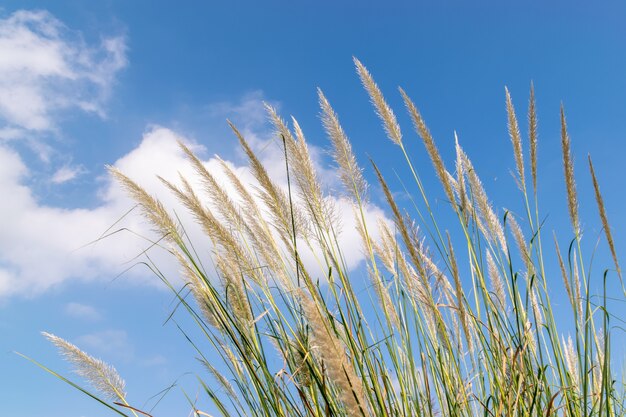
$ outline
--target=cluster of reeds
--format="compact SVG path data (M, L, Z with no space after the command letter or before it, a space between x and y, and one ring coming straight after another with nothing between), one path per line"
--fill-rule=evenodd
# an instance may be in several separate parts
M624 386L612 364L612 315L607 306L606 286L623 288L617 257L592 161L588 162L606 243L614 262L603 276L593 277L585 261L570 143L564 113L561 109L563 164L569 214L572 226L571 239L561 243L549 236L537 202L537 118L531 85L528 119L529 163L524 157L522 134L511 98L506 90L506 110L516 169L515 174L525 211L520 215L494 208L472 163L457 140L454 168L447 167L421 114L404 89L399 90L416 131L423 142L442 187L454 222L441 224L405 146L405 139L393 112L367 69L355 58L357 71L390 140L398 146L411 174L416 196L411 207L400 207L375 162L371 164L386 198L392 221L367 222L368 186L339 118L320 89L319 96L323 126L328 135L345 198L351 201L366 258L364 273L348 271L338 239L339 228L337 212L319 179L302 131L294 118L289 126L271 107L266 107L285 155L286 188L275 182L242 134L230 124L246 155L257 185L244 184L227 163L222 164L231 194L184 144L180 144L202 182L202 189L193 188L188 179L162 180L197 220L208 238L214 269L205 269L196 253L207 249L192 245L177 219L156 199L117 169L109 170L136 201L184 272L186 286L177 289L162 276L197 325L192 344L209 374L198 376L202 388L222 416L626 416ZM95 386L108 393L118 414L139 413L128 406L118 374L59 338L48 335ZM571 308L554 311L550 296L562 283ZM315 253L317 262L304 262L300 254L305 250ZM215 349L202 349L201 338L208 340ZM593 294L593 288L604 288L603 294ZM194 407L196 415L207 413Z

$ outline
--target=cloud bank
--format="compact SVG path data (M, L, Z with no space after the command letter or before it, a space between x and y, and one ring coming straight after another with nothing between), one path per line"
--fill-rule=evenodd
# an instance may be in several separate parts
M156 240L148 225L135 211L116 223L134 205L117 184L107 180L100 191L101 204L91 209L62 209L39 203L32 191L24 182L30 172L17 153L5 147L0 147L0 193L14 196L0 206L0 227L3 231L0 237L0 296L22 295L34 296L72 280L112 279L119 272L132 265L135 257L151 244L140 236ZM191 142L168 128L153 126L146 131L140 145L113 164L152 194L158 196L168 208L179 215L195 242L207 242L191 218L159 181L157 175L176 181L179 173L191 179L192 184L199 182L177 144L177 140ZM348 268L355 268L363 258L359 237L355 229L351 202L341 197L332 197L343 224L339 245L347 250L344 254ZM171 276L177 276L178 268L163 250L154 247L149 253L158 265ZM158 282L146 269L136 268L131 270L124 276L139 283ZM223 183L227 181L219 166L219 160L215 156L204 161L207 168ZM255 182L245 165L230 161L231 165L246 184ZM269 166L284 166L278 152L263 153L263 161ZM378 216L384 217L382 210L373 205L367 205L366 215L372 225ZM125 228L125 230L87 246L83 245L95 240L105 232ZM258 144L268 149L266 142L259 140ZM275 178L279 184L286 185L279 176Z

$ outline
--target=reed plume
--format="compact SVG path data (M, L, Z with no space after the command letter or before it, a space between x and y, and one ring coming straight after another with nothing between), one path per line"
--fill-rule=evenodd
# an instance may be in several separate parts
M368 93L376 111L382 122L386 132L390 140L398 145L402 145L402 135L400 127L392 110L385 100L381 91L371 75L365 67L355 56L353 59L362 83Z
M176 321L206 371L197 378L214 415L269 417L370 417L501 416L626 417L626 385L613 372L615 320L613 282L601 280L603 294L595 294L599 266L586 267L589 247L581 232L570 141L561 107L561 142L570 217L576 236L561 248L554 232L555 252L543 249L541 236L553 217L540 214L537 195L537 117L534 89L531 83L528 118L534 210L528 197L521 135L510 92L505 89L508 128L524 212L516 205L509 211L491 202L471 160L463 150L455 133L454 172L446 170L445 161L414 102L400 89L405 106L454 212L448 213L431 204L407 149L397 119L368 70L355 58L357 72L391 141L401 148L412 182L405 183L402 167L370 165L380 187L368 196L366 178L337 115L322 92L318 90L322 125L330 141L337 177L348 196L333 195L319 169L320 162L295 117L286 122L270 105L265 107L285 157L275 161L287 176L287 186L269 175L274 173L233 124L229 123L246 157L248 168L239 168L217 157L221 172L213 171L184 144L179 144L193 170L192 178L162 179L164 185L192 215L208 244L185 232L183 221L172 219L161 202L115 168L109 169L168 245L167 250L179 264L182 283L170 282L155 262L150 265L172 292L177 305L172 315L188 313L191 320ZM45 334L104 396L103 404L123 415L127 409L123 382L112 368L56 336ZM612 259L621 279L616 250L591 157L588 165L602 224ZM354 229L339 237L339 207L346 205L356 217ZM381 172L394 168L405 191L399 198ZM561 286L573 309L564 312L557 292ZM194 415L210 415L198 410L192 401ZM417 189L423 198L417 202L412 195ZM558 267L564 284L554 278Z
M301 292L300 299L304 314L307 319L311 330L312 344L323 361L330 380L337 386L339 397L346 409L348 415L353 416L361 415L368 416L367 405L364 395L361 380L356 374L353 366L346 356L343 344L335 334L329 322L322 316L316 303L307 296Z
M533 83L531 81L528 114L528 124L530 148L531 169L531 173L533 185L533 189L536 195L537 189L537 143L538 139L537 126L537 120L535 99Z
M574 175L573 158L572 160L570 139L567 131L567 127L564 110L562 104L560 109L561 125L561 140L563 163L567 194L569 215L574 231L575 235L579 236L580 230L580 225L578 211L578 203L576 187Z
M450 202L455 202L451 185L446 174L446 170L441 156L433 138L420 113L414 104L402 88L398 88L404 100L407 109L413 121L415 129L422 139L434 167L437 175L444 188L446 195Z
M142 213L162 236L162 237L171 242L175 242L180 238L178 227L166 210L162 203L157 199L152 196L144 189L121 172L117 168L110 166L106 166L109 172L121 185L142 209Z
M525 176L524 163L522 149L522 143L520 131L511 97L508 88L505 87L507 116L508 118L508 127L509 133L513 147L517 170L522 189L525 189Z
M119 401L126 403L125 383L114 367L86 353L73 344L55 335L42 331L42 335L55 345L60 351L62 356L75 367L75 372L86 380L97 390L110 400Z
M590 155L588 155L588 159L589 167L593 183L595 193L595 197L603 227L604 232L606 237L617 272L621 279L621 270L619 265L614 243L612 235L607 217L603 199L600 191L598 182L595 173Z
M352 148L347 136L340 124L337 116L322 91L318 87L318 94L319 102L322 112L322 122L327 134L331 141L333 148L333 157L339 168L340 178L345 188L352 197L357 201L365 201L367 185L361 170L353 153Z

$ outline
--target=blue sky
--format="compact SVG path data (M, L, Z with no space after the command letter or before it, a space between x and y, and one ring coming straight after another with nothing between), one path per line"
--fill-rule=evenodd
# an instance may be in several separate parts
M18 350L66 373L68 369L38 332L48 330L115 364L125 377L133 397L139 405L178 379L192 397L197 389L189 372L198 370L189 348L172 324L162 326L172 308L172 298L144 268L136 267L121 275L146 243L125 231L90 246L133 205L107 177L103 166L114 163L154 192L162 192L153 176L156 172L172 179L185 166L172 141L179 137L194 145L208 163L216 153L240 168L244 161L224 120L228 117L242 127L269 163L278 159L262 109L263 100L276 105L284 116L296 116L325 167L327 142L319 121L316 87L322 88L340 116L363 166L371 155L393 180L393 167L402 175L398 151L386 138L353 69L352 56L357 56L371 71L397 113L417 165L422 167L427 187L443 199L420 141L411 131L396 88L400 84L420 107L450 167L452 163L455 129L497 206L521 207L510 172L515 167L506 128L504 85L509 87L521 120L526 112L530 80L535 84L540 127L540 199L551 229L559 230L559 237L569 239L559 139L559 105L564 103L574 150L584 228L594 240L600 229L586 169L587 152L593 156L619 253L625 249L623 208L626 99L626 7L623 2L529 2L523 6L506 2L442 2L436 5L419 2L257 2L55 1L4 0L0 13L0 339L0 415L26 417L42 415L72 417L105 415L99 407L12 353ZM186 412L184 397L177 387L154 411L158 416ZM146 224L130 215L121 224L141 233L150 233ZM153 254L168 273L177 271L160 253ZM372 215L382 200L373 186ZM356 267L361 256L355 252L348 257Z

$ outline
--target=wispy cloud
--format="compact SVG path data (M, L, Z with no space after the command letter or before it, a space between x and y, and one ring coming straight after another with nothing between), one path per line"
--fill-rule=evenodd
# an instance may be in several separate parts
M82 335L76 338L76 344L86 351L116 359L127 360L131 360L134 356L134 349L129 340L127 332L123 330L110 329Z
M141 359L139 363L143 366L146 367L162 367L168 363L168 361L166 357L162 355L158 354L155 354Z
M84 166L80 165L72 165L66 164L61 167L55 171L50 180L53 184L61 184L66 183L73 180L79 176L87 172Z
M80 303L75 302L71 302L66 304L64 310L67 315L71 317L83 320L92 321L97 321L102 319L102 315L95 307L88 305Z
M104 37L98 45L87 44L79 33L71 30L47 11L39 10L35 11L19 10L0 21L0 121L0 139L16 139L28 131L39 132L56 129L55 114L62 110L76 109L105 116L103 105L109 95L117 73L126 66L126 43L123 36Z
M72 280L111 279L111 272L121 272L138 261L134 258L151 245L149 239L157 239L149 224L135 212L116 223L134 204L117 184L107 179L100 191L100 204L90 209L61 209L40 203L26 181L30 172L18 154L6 147L0 146L0 193L12 196L0 208L0 297L37 295ZM176 182L180 173L199 186L200 181L176 143L180 139L202 153L203 148L172 130L158 126L152 126L145 132L141 143L113 164L152 194L160 197L167 208L178 214L193 242L206 242L200 227L196 227L193 219L158 179L157 175ZM257 117L262 108L262 97L252 98L248 96L228 107L244 112L235 114L242 121L249 111L254 119L245 123L248 127L244 132L259 154L277 184L286 187L283 157L279 144L272 139L272 130ZM350 202L335 193L329 196L341 217L342 231L338 238L348 267L353 269L364 259ZM154 246L149 254L165 275L175 280L180 275L177 265L165 251ZM132 268L123 276L126 282L160 284L145 267ZM256 182L243 160L236 160L228 162L245 184L250 184L252 193ZM221 184L229 184L217 158L212 157L204 160L205 165ZM372 204L367 204L364 214L368 222L374 225L377 217L384 217L384 211ZM322 169L321 150L311 146L317 168ZM316 265L313 254L302 249L301 257ZM322 178L327 187L333 179L329 169ZM123 231L98 241L103 231ZM97 239L95 244L83 246Z

